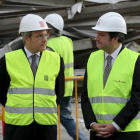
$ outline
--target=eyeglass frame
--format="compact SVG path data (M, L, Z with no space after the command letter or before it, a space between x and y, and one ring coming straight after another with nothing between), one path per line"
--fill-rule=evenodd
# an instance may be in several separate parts
M40 40L43 40L44 38L47 39L49 38L49 34L44 34L46 35L42 35L32 36Z

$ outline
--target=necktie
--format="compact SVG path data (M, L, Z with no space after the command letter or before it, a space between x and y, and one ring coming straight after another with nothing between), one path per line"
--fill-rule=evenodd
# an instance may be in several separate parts
M107 59L107 64L104 70L104 88L107 80L112 67L111 65L112 57L113 56L108 55L106 59Z
M36 72L37 68L36 60L37 56L36 54L35 54L31 56L32 60L31 67L34 77L35 77Z

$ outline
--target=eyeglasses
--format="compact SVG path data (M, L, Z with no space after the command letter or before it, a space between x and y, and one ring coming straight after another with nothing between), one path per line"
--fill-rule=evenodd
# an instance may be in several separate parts
M34 36L38 39L41 40L45 38L46 39L50 38L49 37L49 34L44 34L46 35L42 35Z

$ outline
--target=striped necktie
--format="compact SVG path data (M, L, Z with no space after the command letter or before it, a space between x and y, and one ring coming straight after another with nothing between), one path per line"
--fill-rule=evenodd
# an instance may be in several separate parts
M104 88L106 83L106 82L110 73L112 66L111 67L112 56L108 55L106 59L107 59L107 64L104 70Z
M31 67L34 77L35 77L36 72L37 68L36 59L37 59L37 55L35 54L31 56L32 60Z

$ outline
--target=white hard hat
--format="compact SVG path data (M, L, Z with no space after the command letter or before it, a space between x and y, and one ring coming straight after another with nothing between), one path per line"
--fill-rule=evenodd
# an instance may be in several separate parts
M43 19L43 18L40 17L40 16L33 14L27 14L27 15L23 17L20 23L19 34L22 32L36 31L49 29L46 23Z
M100 17L97 22L95 27L92 27L92 29L99 31L114 32L120 32L126 34L127 34L126 23L123 17L119 14L115 12L109 12L105 14Z
M45 22L50 24L51 25L55 28L59 30L59 31L63 31L64 25L64 21L62 17L58 14L50 14L46 16L44 20L45 20Z

